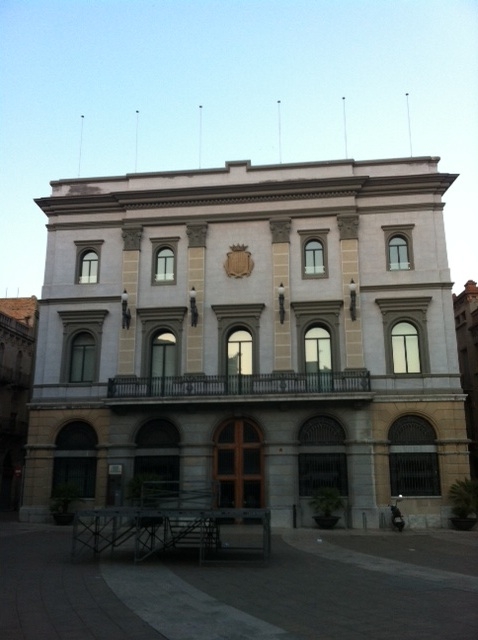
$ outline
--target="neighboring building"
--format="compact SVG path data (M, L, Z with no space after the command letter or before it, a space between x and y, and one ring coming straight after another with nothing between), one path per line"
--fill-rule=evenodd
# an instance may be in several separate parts
M471 475L478 479L478 289L476 281L470 280L464 286L464 291L457 295L453 295L453 301L455 316L455 322L461 379L461 385L466 396L465 409L467 429L467 433L470 440L470 463Z
M25 452L24 448L27 441L28 407L33 371L35 340L35 329L37 310L37 300L34 296L30 298L0 298L0 474L0 510L13 510L19 507Z
M309 499L314 489L327 484L339 487L348 504L342 524L355 527L389 526L390 496L405 494L404 510L411 526L447 526L449 484L470 473L463 396L460 383L441 197L457 176L438 172L438 157L362 161L341 161L252 167L249 162L231 162L221 169L125 175L121 177L61 180L52 183L52 195L36 201L48 218L48 245L30 423L22 520L46 521L51 490L56 483L72 480L81 487L85 505L100 507L125 503L127 483L136 474L155 471L163 480L220 484L220 506L270 507L274 526L312 526Z

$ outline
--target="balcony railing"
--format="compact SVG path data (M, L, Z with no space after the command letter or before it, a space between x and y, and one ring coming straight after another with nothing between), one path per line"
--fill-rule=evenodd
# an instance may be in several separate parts
M127 377L123 376L108 379L108 398L143 398L160 397L169 398L199 396L238 396L251 395L260 396L272 394L277 395L331 393L348 394L370 392L370 373L365 370L348 370L344 372L323 372L316 374L301 374L295 373L218 376L194 375L167 377Z

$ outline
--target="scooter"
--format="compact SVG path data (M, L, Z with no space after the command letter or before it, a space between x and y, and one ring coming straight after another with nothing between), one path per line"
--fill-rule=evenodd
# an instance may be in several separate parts
M392 526L401 533L405 525L405 521L401 512L397 504L397 503L403 499L403 496L400 494L397 498L394 505L389 505L391 510L392 516Z

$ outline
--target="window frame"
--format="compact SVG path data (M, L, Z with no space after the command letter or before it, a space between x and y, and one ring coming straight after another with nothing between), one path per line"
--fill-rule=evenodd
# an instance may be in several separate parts
M96 431L87 421L72 421L63 425L59 430L55 439L55 448L53 461L52 492L57 485L65 482L76 483L70 478L72 470L77 472L72 475L78 476L78 469L82 480L80 490L82 499L94 499L96 494L96 485L98 470L98 460L97 456L98 438ZM76 442L73 434L73 442L67 442L72 436L66 432L71 431L78 427L79 438Z
M318 229L316 230L297 230L300 237L301 263L301 275L302 279L321 279L329 277L328 260L328 256L327 237L330 230L328 229ZM319 242L322 246L323 266L324 271L321 273L306 273L306 246L313 241Z
M265 306L262 302L258 304L230 305L213 305L212 308L217 317L218 325L218 371L220 375L227 375L227 351L229 336L236 330L245 330L251 334L252 338L252 374L260 373L260 317Z
M177 285L178 244L180 239L179 237L164 237L162 238L151 238L152 248L151 282L152 286L160 286ZM173 278L169 280L156 280L157 272L157 263L159 252L165 249L169 249L173 254Z
M410 271L415 269L413 247L413 236L412 232L415 226L414 224L405 224L401 225L383 225L382 229L384 233L385 247L385 258L386 270L391 273L403 272ZM390 252L390 241L396 237L400 237L407 243L408 263L408 268L391 269Z
M305 336L308 330L316 326L322 327L328 331L330 335L331 345L331 357L332 371L341 371L340 329L340 316L343 305L343 300L331 301L290 302L296 316L297 336L297 348L298 370L306 374L305 353Z
M62 383L75 385L90 385L98 382L99 378L101 361L101 349L103 326L108 310L86 310L64 311L60 310L58 313L63 324L63 334L62 355L60 373L60 380ZM70 376L72 361L72 351L74 339L82 332L91 334L95 342L95 354L94 379L90 382L70 382Z
M141 376L150 378L151 374L153 340L156 335L161 332L174 334L176 341L175 366L175 375L179 375L181 370L183 347L183 335L184 319L187 311L187 307L166 307L160 308L137 309L137 314L141 321L142 331L142 339Z
M161 481L171 483L171 489L175 490L179 484L181 469L180 444L181 442L180 433L174 423L169 420L157 417L159 418L150 418L140 425L135 434L134 440L135 450L133 475L157 473L155 474L161 475L160 469L167 469L171 476ZM163 428L166 437L155 440L154 435L155 426L158 432Z
M429 346L428 342L427 319L427 310L432 297L418 297L416 298L404 298L376 299L375 302L379 307L382 314L384 335L385 355L386 374L399 377L422 376L430 372ZM420 373L395 373L394 366L392 340L392 328L401 322L405 322L411 324L417 329L418 335L418 345L421 369Z
M75 280L75 284L88 286L101 283L100 282L101 250L104 240L77 240L73 242L76 246L76 257ZM96 253L97 259L97 276L95 282L80 282L80 278L82 277L82 272L83 260L85 255L90 252Z
M422 367L420 353L420 339L419 330L414 323L400 320L391 327L391 333L390 337L391 341L392 359L392 365L394 374L399 375L405 374L407 375L418 374L422 373ZM410 359L408 356L409 350L412 345L410 341L412 337L416 339L416 348L413 344L413 350L416 351L416 355L418 359L418 371L411 371L410 368L411 365L409 361ZM394 334L394 330L400 325L406 325L411 326L415 333L399 334ZM402 356L406 369L405 371L397 371L397 369L399 364L397 356ZM399 338L400 336L402 339L399 346L400 354L398 350L395 345L396 343L395 338Z
M70 363L68 377L69 384L90 384L94 382L95 377L97 354L96 340L93 334L89 331L84 331L80 330L71 337L69 359ZM77 342L84 336L91 337L91 343L80 345L81 349L81 353L79 353ZM73 373L79 363L81 366L81 378L73 380ZM91 379L85 377L85 372L91 370ZM81 358L81 362L78 362L78 354ZM85 368L85 362L87 366Z
M436 431L429 421L419 416L411 414L406 414L395 419L388 430L389 450L389 464L390 490L392 497L402 494L412 497L441 497L441 486L439 461L436 443L437 439ZM420 487L415 478L421 469L428 469L428 473L422 476L423 483ZM403 481L403 469L415 472Z
M319 414L308 419L300 427L298 437L299 443L298 466L298 485L300 498L309 497L319 488L332 486L338 488L342 496L349 496L349 486L346 449L346 432L343 426L335 417L323 414ZM334 469L339 482L315 482L310 478L305 477L304 468L314 466L316 471Z

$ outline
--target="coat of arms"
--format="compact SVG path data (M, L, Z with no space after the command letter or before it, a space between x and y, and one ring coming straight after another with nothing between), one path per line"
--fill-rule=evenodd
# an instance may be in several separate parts
M228 276L237 278L248 277L252 272L254 265L250 252L247 251L247 246L238 244L230 246L231 251L227 253L227 259L224 265L224 267Z

